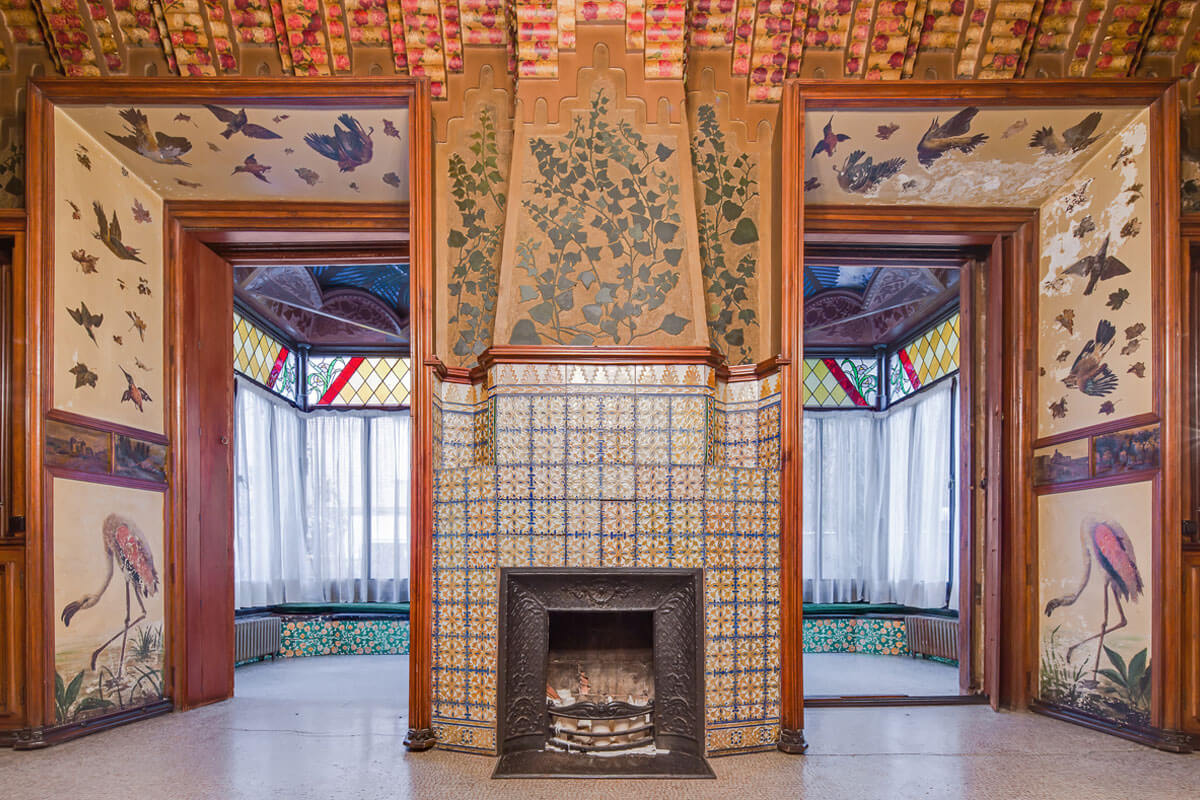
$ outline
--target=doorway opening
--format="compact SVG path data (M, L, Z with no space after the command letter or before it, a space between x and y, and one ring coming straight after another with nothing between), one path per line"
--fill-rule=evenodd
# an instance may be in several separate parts
M235 661L246 668L235 675L235 693L295 700L312 695L309 681L362 685L389 673L378 697L402 716L408 695L395 689L407 673L410 560L411 417L410 292L407 258L389 262L239 264L233 267L234 488ZM276 660L319 656L336 658L319 666L282 668Z
M986 257L986 250L957 247L907 249L891 247L852 248L827 245L808 247L805 254L804 361L804 470L803 581L806 702L812 704L953 701L969 693L969 667L959 650L972 636L960 613L961 549L973 540L958 498L971 429L963 424L962 407L970 407L972 387L961 371L963 314L970 313L971 274Z

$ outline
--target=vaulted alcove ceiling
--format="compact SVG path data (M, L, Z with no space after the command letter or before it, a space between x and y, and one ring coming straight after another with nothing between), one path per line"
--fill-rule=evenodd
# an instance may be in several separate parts
M833 260L816 259L805 265L804 341L806 349L837 348L869 349L877 345L893 345L935 319L956 302L959 291L959 270L954 267L914 264L905 266L887 265L840 264Z

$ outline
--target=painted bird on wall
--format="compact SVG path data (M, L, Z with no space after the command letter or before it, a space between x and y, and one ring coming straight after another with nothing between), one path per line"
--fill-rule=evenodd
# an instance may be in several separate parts
M374 128L366 129L352 115L343 113L338 118L341 125L335 123L333 135L320 134L313 132L306 134L304 141L315 151L325 157L337 162L341 172L348 172L369 162L373 156L373 146L371 138Z
M271 166L260 164L256 159L255 154L251 154L244 159L244 164L235 166L232 174L245 173L252 175L256 178L263 182L270 182L265 175L267 171L271 170Z
M1064 131L1061 137L1055 134L1052 126L1043 127L1033 134L1029 144L1031 148L1041 148L1045 155L1054 155L1073 154L1082 151L1098 140L1100 136L1092 136L1102 117L1102 112L1092 112L1080 122Z
M140 250L126 245L122 239L122 234L116 211L112 214L111 221L107 220L102 205L98 202L94 202L93 207L98 223L98 231L92 235L99 240L115 255L122 260L130 260L145 263L139 256Z
M135 383L133 376L122 367L119 367L125 376L127 381L127 387L122 396L121 402L132 402L140 412L144 412L143 403L153 401L149 394Z
M181 157L193 148L191 143L186 137L172 136L160 131L155 132L151 129L146 115L138 109L132 107L119 112L120 117L126 122L127 135L118 135L107 131L110 137L127 148L156 163L168 165L191 166L188 162L183 161Z
M1107 252L1110 242L1111 234L1105 238L1100 249L1095 254L1082 258L1064 270L1065 274L1081 275L1088 278L1088 282L1083 292L1084 295L1090 295L1100 280L1106 280L1131 272L1130 268L1122 261L1114 256L1110 256Z
M945 153L955 149L968 154L988 139L988 135L983 133L971 135L969 132L972 121L979 111L978 107L968 107L957 113L943 124L939 124L939 118L935 117L917 145L918 160L922 166L928 168Z
M98 342L94 334L94 329L99 327L103 321L103 314L92 314L87 307L85 302L81 300L78 309L66 308L69 314L73 321L74 321L83 328L91 340L98 345Z
M226 128L220 135L229 140L234 134L239 133L250 138L267 140L283 138L280 135L262 126L248 122L247 112L244 108L237 112L215 105L205 104L206 108L221 122L226 123Z
M1100 397L1107 395L1117 388L1118 379L1104 360L1107 353L1113 345L1116 329L1109 321L1101 319L1095 337L1086 343L1075 360L1068 374L1062 381L1068 388L1077 389L1085 395Z
M126 596L126 612L123 628L92 652L90 667L95 670L98 656L117 639L121 637L121 653L117 671L118 679L123 671L128 631L148 616L143 600L157 593L159 580L151 549L145 537L135 523L123 516L115 513L107 516L102 526L102 538L108 570L103 583L96 592L83 595L80 599L68 603L61 612L62 623L67 627L78 612L96 606L111 582L114 572L114 564L118 565L125 580ZM138 604L142 614L136 619L131 620L131 593Z
M814 158L823 151L832 157L832 156L838 144L851 138L849 135L839 133L835 134L832 126L833 118L831 117L828 123L824 126L823 133L823 138L818 142L813 151L812 156Z
M853 151L840 169L836 166L833 167L839 186L847 192L864 194L874 189L883 181L895 175L904 165L905 159L897 157L877 164L861 150Z
M1136 563L1132 542L1122 526L1114 521L1088 516L1081 522L1080 535L1084 564L1084 574L1077 589L1072 593L1050 600L1045 607L1045 614L1049 617L1059 607L1072 605L1078 601L1090 579L1093 559L1099 563L1104 573L1104 618L1099 632L1076 643L1067 650L1067 661L1080 646L1092 640L1099 639L1092 678L1095 682L1105 635L1128 625L1121 601L1136 602L1143 592L1143 581ZM1109 627L1109 597L1111 593L1121 620L1113 626Z

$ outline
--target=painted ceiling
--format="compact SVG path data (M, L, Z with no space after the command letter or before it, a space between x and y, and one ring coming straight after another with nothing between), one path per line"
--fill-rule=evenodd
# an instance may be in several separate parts
M727 0L257 0L0 0L0 69L27 72L29 61L48 62L57 73L73 76L176 74L188 76L291 74L295 75L394 74L430 77L435 97L447 97L449 84L477 48L506 48L510 73L523 78L556 78L561 54L574 51L577 26L594 23L622 24L629 49L642 52L646 77L682 76L690 60L713 57L724 61L733 76L745 76L750 101L776 101L784 79L792 76L866 79L1175 76L1194 79L1200 56L1200 21L1195 2L1176 0L783 0L757 3ZM1195 82L1185 93L1189 104L1195 104Z
M914 203L925 205L1039 206L1132 119L1138 109L1114 107L1101 109L1071 108L963 107L959 109L932 111L885 109L806 114L806 202L815 204Z
M234 272L235 295L239 302L270 322L295 342L328 348L356 348L364 346L407 346L409 339L409 288L407 263L384 265L359 265L252 267L237 267Z
M847 267L818 262L805 265L804 343L806 350L834 347L852 347L869 348L879 344L892 344L918 329L933 317L945 311L958 297L959 269L943 267Z
M140 177L165 200L250 200L276 198L292 201L402 202L408 199L408 109L357 108L346 110L280 107L232 107L196 105L96 106L61 106L59 112L67 114L113 154L124 167Z

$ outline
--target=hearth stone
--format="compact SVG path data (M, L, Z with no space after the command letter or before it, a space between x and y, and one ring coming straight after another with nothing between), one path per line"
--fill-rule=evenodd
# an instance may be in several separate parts
M702 571L697 569L633 569L505 568L500 577L498 737L500 760L492 777L714 777L703 757Z

